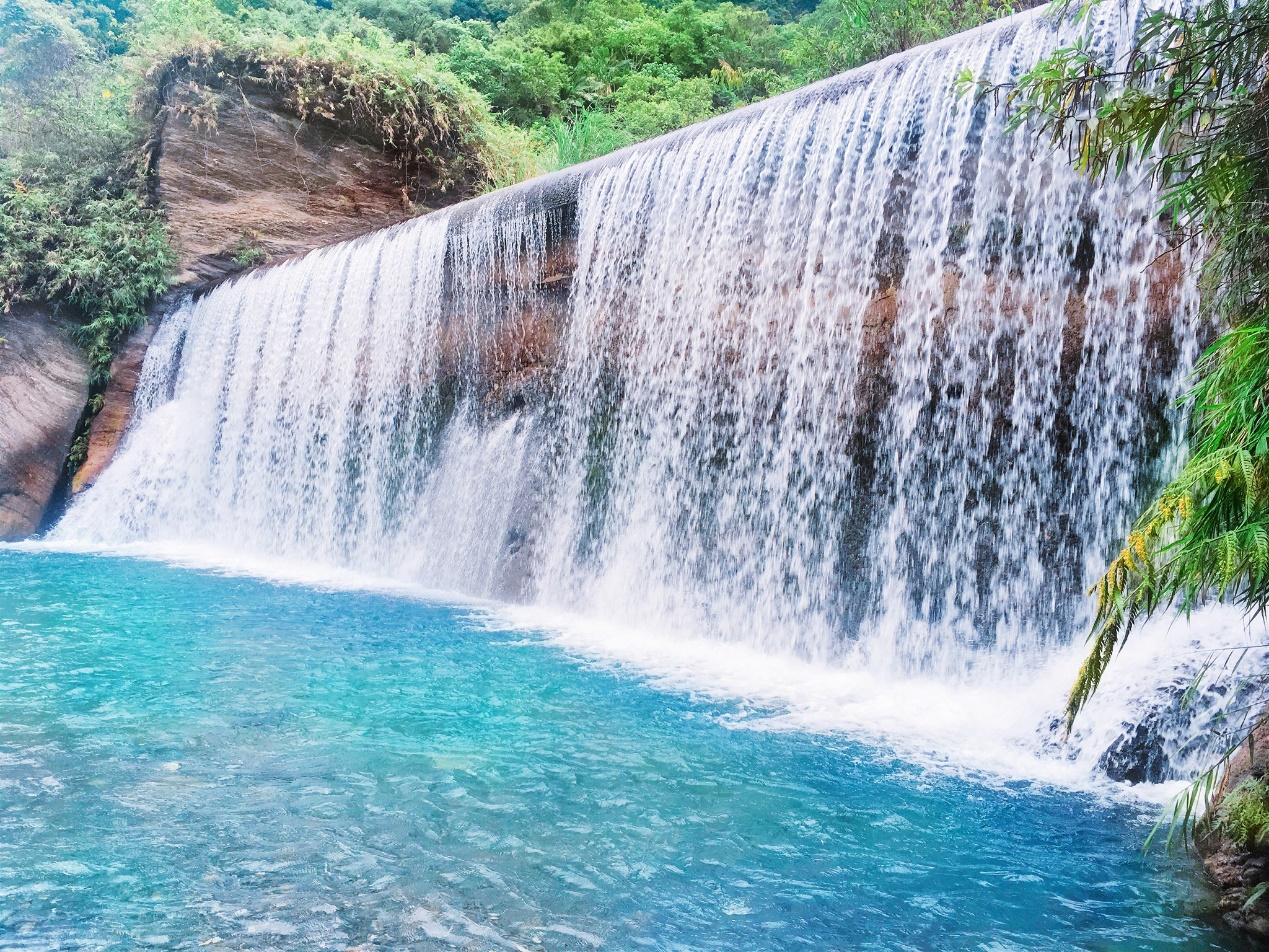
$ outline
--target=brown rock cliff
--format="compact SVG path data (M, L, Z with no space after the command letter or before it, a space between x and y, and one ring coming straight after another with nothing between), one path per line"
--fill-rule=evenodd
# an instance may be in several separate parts
M249 267L288 257L390 225L462 196L430 190L420 177L407 175L398 161L381 147L334 123L318 118L300 119L281 96L264 85L224 81L176 62L162 76L156 114L152 174L156 198L162 203L178 260L177 286L195 290ZM133 337L115 359L100 414L93 421L86 461L74 477L72 493L91 487L108 465L130 421L133 397L160 308L156 308L148 327Z
M87 395L87 361L64 327L45 310L19 306L9 314L0 314L0 542L21 539L37 531L61 474Z
M166 212L172 240L179 257L177 283L193 285L217 279L242 268L349 238L410 217L418 211L406 177L394 159L377 146L354 138L328 121L298 118L288 110L284 100L268 91L231 86L209 91L176 68L166 82L156 117L156 150L153 165L157 178L157 195Z

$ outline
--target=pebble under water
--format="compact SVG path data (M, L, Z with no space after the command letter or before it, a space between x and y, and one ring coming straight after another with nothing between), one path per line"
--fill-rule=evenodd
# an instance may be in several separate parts
M639 678L575 658L531 634L499 630L480 607L445 606L390 594L317 590L119 558L0 549L0 949L131 949L140 947L254 949L1071 949L1192 950L1242 947L1205 919L1211 901L1190 859L1141 853L1152 812L1028 784L982 783L929 770L843 736L737 729L732 705L656 689Z

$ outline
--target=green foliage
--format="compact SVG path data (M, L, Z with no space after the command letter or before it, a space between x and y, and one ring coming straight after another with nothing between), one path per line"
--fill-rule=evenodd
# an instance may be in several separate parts
M27 185L19 178L0 185L0 289L6 308L19 301L46 302L68 307L81 321L76 333L90 359L94 384L105 383L114 346L143 322L146 304L166 288L173 257L160 216L127 189L112 195L109 191L82 187L83 183L56 180Z
M376 25L392 36L397 42L412 42L426 52L434 52L430 42L437 22L451 16L452 4L445 5L421 3L416 0L348 0L336 8L343 14L363 19Z
M721 68L738 77L744 70L757 70L768 81L780 63L777 34L765 13L727 3L705 8L689 0L665 9L635 0L590 0L570 5L541 0L523 6L499 28L483 22L441 21L434 25L431 42L456 74L486 95L497 112L521 126L585 111L627 112L619 123L637 137L661 132L774 91L775 84L763 81L733 88L720 98L717 93L728 85L717 78ZM659 118L635 115L629 106L633 99L642 99ZM679 81L700 80L690 98L670 88ZM695 101L691 108L682 108L686 97ZM694 103L709 102L704 111Z
M1247 848L1256 848L1264 845L1269 838L1269 788L1261 778L1246 778L1223 799L1217 812L1216 827L1232 841Z
M538 137L531 132L514 126L498 123L491 126L485 133L486 153L485 166L488 178L482 186L482 190L499 188L521 182L540 174L545 170L541 153L542 144Z
M551 53L500 38L483 42L471 31L463 29L449 48L447 62L455 74L485 96L493 108L511 122L526 125L558 109L569 88L570 72L560 53Z
M52 77L74 66L89 53L88 43L61 9L43 2L7 4L0 9L0 84L7 89L22 92L44 85Z
M1009 0L979 0L963 3L933 2L908 2L904 0L823 0L815 10L804 17L788 34L788 43L782 55L799 83L817 80L871 61L949 35L1014 11Z
M101 53L80 30L86 28L43 0L24 0L6 7L0 17L0 101L4 102L0 138L0 306L7 310L20 301L50 304L78 319L77 334L90 359L93 386L101 386L107 378L113 347L143 320L146 304L165 288L173 258L160 215L143 201L144 177L135 152L142 132L127 108L131 90L101 61Z
M127 25L133 14L133 4L124 0L62 0L61 6L67 8L67 14L78 31L102 52L108 55L116 55L125 52L127 48L125 37Z
M690 0L662 4L633 0L517 0L481 19L462 19L457 7L438 0L428 8L401 0L348 0L345 6L428 52L463 81L483 93L497 115L523 128L534 128L543 143L542 166L559 168L562 154L591 157L737 107L1012 11L1004 0L828 0L799 20L778 24L772 20L809 7L799 3L758 6ZM584 137L590 145L578 149L564 139ZM611 124L598 121L599 114L611 116Z
M548 169L559 169L607 154L634 141L628 133L618 127L611 114L597 110L582 110L570 122L554 116L538 131L546 139L547 147L544 162Z
M254 235L245 235L230 249L233 262L241 267L247 268L256 266L267 260L268 255L264 248L258 243Z
M709 80L699 77L680 79L670 67L659 66L646 68L630 76L625 83L612 97L613 114L616 126L627 133L633 141L647 139L707 118L715 112L714 88Z

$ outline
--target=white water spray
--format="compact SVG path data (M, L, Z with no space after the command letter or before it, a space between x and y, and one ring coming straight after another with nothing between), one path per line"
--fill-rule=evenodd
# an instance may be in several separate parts
M476 596L508 598L663 632L678 632L884 681L930 678L947 685L1031 684L1052 648L1066 646L1086 622L1083 589L1180 443L1176 401L1201 339L1195 287L1155 224L1155 196L1141 174L1091 183L1025 134L1006 134L1002 112L956 92L962 70L1005 82L1069 37L1069 28L1035 11L884 61L530 185L330 248L217 288L168 319L145 361L136 421L111 467L53 531L58 542L210 544L256 556L303 559ZM1133 24L1109 4L1090 28L1099 43L1124 45ZM566 308L550 311L559 248L576 248Z

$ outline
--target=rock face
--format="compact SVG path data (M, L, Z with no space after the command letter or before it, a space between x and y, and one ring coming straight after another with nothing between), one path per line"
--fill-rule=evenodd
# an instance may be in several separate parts
M11 314L0 314L0 541L22 539L38 530L62 472L87 396L87 361L61 325L47 311L31 308L15 308Z
M1099 758L1098 765L1111 780L1132 784L1147 783L1159 783L1169 779L1169 764L1153 724L1139 723L1134 725L1125 725L1127 731Z
M1226 923L1237 930L1264 940L1269 940L1269 894L1263 895L1248 906L1247 901L1252 890L1269 879L1269 845L1250 849L1236 843L1207 825L1196 838L1196 844L1203 859L1207 874L1220 893L1219 910ZM1214 816L1226 795L1248 777L1263 778L1269 770L1269 721L1263 718L1253 733L1251 745L1244 744L1234 755L1211 805L1209 816Z
M179 257L178 284L196 285L274 258L287 256L352 237L407 218L423 210L414 204L425 197L410 192L405 174L381 148L354 138L334 124L317 119L302 120L290 112L281 98L266 90L234 87L208 89L174 65L165 81L156 118L157 195L166 210L172 240Z
M104 393L102 407L92 422L86 458L74 475L71 485L71 493L79 493L91 486L108 466L131 419L135 392L139 381L145 355L156 328L155 322L149 322L134 334L115 357L111 365L111 379Z

